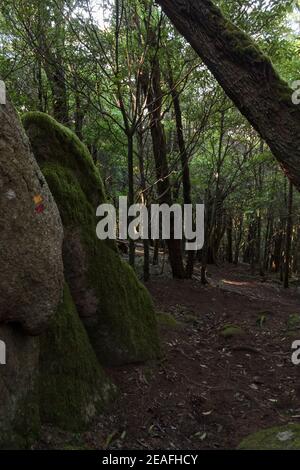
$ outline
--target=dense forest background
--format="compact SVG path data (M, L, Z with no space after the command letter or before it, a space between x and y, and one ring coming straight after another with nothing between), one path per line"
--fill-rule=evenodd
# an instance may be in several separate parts
M300 449L299 331L300 273L300 0L6 0L0 3L0 86L6 85L8 99L0 105L0 354L0 449L146 449ZM128 196L128 206L134 203L174 205L205 204L205 243L201 250L185 252L185 241L174 237L175 216L171 217L171 237L146 240L100 240L97 236L97 206L108 201L118 208L119 196Z
M276 163L268 147L232 103L193 50L175 30L167 18L151 0L118 0L114 1L74 0L8 0L0 7L0 75L5 82L13 102L21 114L27 111L40 111L48 113L73 130L87 145L95 161L100 166L107 193L117 206L119 195L127 195L130 203L204 203L206 208L205 247L198 253L188 253L185 261L179 241L170 240L168 244L171 265L174 278L191 277L195 260L200 260L202 268L201 277L204 284L207 264L224 262L233 263L250 263L252 272L263 276L272 271L287 288L291 276L298 277L300 266L300 218L298 194ZM300 78L299 35L300 19L299 2L288 0L267 0L221 1L215 2L231 20L256 41L263 52L269 56L283 79L290 83ZM146 281L150 278L150 264L158 264L159 248L164 249L163 243L144 241L143 262L137 257L135 244L131 240L129 248L129 261Z

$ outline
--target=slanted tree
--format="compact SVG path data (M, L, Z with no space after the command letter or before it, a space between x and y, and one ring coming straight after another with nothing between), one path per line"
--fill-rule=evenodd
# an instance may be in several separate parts
M284 171L295 186L300 190L300 108L292 103L292 91L275 70L271 62L247 35L223 16L219 8L214 5L211 0L156 0L178 30L187 40L199 55L237 107L259 133L269 146Z

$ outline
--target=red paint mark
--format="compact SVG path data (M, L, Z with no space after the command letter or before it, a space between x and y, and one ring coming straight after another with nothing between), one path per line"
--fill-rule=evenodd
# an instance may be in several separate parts
M40 204L35 207L35 211L38 213L40 213L44 212L45 208L43 204Z

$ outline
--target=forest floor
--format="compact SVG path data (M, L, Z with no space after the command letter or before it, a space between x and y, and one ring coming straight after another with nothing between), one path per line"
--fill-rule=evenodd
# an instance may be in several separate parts
M89 431L76 436L46 427L37 448L146 449L234 449L245 436L260 429L289 422L300 423L300 366L292 365L292 341L300 338L300 329L288 332L287 323L290 316L300 313L300 289L295 287L285 291L277 282L264 281L250 275L248 266L229 266L209 268L209 285L201 286L200 275L196 268L195 279L188 281L175 281L166 276L159 276L147 284L154 301L158 313L163 354L160 360L145 364L119 367L107 371L119 388L119 397L107 413L97 420ZM238 335L225 338L219 333L226 324L238 325L243 331Z

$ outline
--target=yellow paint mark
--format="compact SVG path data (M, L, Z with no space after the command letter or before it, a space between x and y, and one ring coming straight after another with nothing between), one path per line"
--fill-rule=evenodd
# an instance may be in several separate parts
M34 202L36 205L41 203L43 199L41 195L37 195L33 197Z

